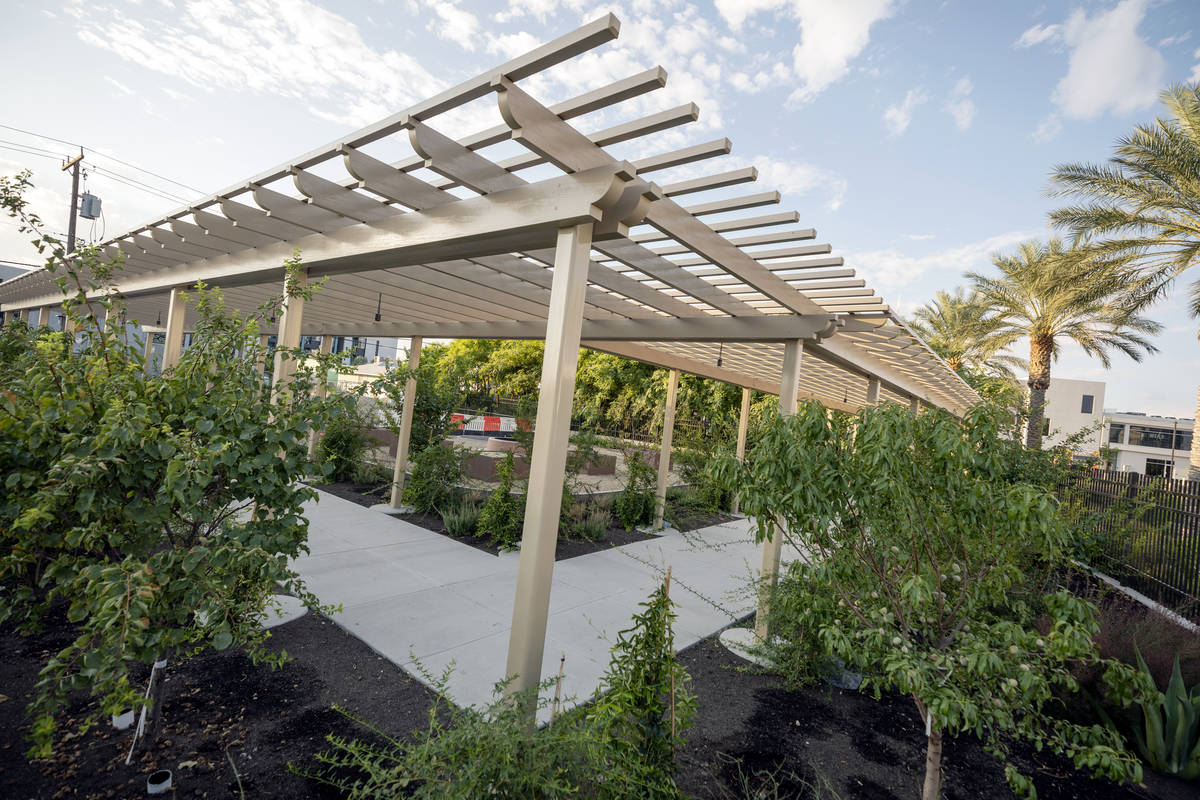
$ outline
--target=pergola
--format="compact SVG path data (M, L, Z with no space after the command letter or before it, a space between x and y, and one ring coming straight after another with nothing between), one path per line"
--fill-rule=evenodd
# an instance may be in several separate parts
M669 455L675 393L680 370L743 387L742 436L751 389L779 394L781 411L792 414L800 397L848 412L878 402L939 406L959 415L978 398L826 244L812 244L814 230L796 227L797 212L741 213L780 202L779 192L760 192L686 204L688 195L755 181L756 171L748 167L656 185L648 176L729 153L727 138L656 153L653 135L698 118L692 103L586 133L571 122L665 86L665 71L656 67L548 108L517 84L617 37L620 23L611 14L403 111L105 242L100 250L126 262L115 283L134 320L166 316L163 367L175 363L195 315L182 294L198 281L222 287L229 307L248 309L281 292L285 259L300 250L307 279L328 278L311 302L289 297L275 333L281 346L298 347L302 335L320 335L326 352L333 336L411 337L416 360L422 338L544 339L546 343L507 669L514 692L539 682L578 352L580 345L671 369L662 449ZM0 284L0 311L47 318L63 298L47 272L38 270ZM458 139L438 131L440 123L498 110L499 123ZM764 545L763 575L776 575L781 536ZM654 154L623 161L608 150L625 142ZM398 445L397 484L403 481L408 431ZM660 458L659 521L669 458ZM291 362L278 361L273 380L287 381ZM403 419L411 420L411 384Z

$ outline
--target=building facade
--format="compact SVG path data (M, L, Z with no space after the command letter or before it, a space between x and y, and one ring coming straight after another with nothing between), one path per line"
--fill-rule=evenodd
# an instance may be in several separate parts
M1072 441L1074 451L1081 455L1098 455L1103 440L1105 382L1053 378L1047 391L1043 428L1043 447L1054 447Z
M1148 476L1187 478L1193 431L1193 419L1162 417L1130 412L1108 412L1106 416L1104 437L1106 448L1104 455L1111 468L1120 471L1137 472Z

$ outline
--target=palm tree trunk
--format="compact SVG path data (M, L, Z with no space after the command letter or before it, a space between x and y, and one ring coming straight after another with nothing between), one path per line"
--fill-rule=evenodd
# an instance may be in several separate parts
M1042 433L1046 392L1050 384L1051 362L1053 350L1053 339L1049 337L1036 337L1030 339L1030 354L1028 384L1030 390L1029 403L1029 415L1026 433L1026 448L1039 450L1042 446Z

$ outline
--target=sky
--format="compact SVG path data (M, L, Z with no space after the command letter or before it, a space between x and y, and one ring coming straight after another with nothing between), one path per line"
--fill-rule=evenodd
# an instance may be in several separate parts
M0 91L0 176L34 170L31 206L55 233L65 231L71 184L61 159L86 147L86 188L103 201L103 220L80 220L80 237L93 241L122 232L344 135L612 11L621 21L620 39L521 85L549 104L661 64L668 72L667 88L576 122L585 131L693 101L700 107L699 121L663 133L654 144L658 152L727 136L733 154L689 169L701 175L754 164L760 172L756 192L777 187L784 195L780 209L793 209L899 312L906 315L941 289L951 289L1023 240L1050 236L1048 176L1059 162L1106 160L1118 138L1163 112L1157 96L1169 84L1200 80L1200 1L1182 0L981 3L974 0L737 0L598 3L587 0L511 0L486 4L464 0L240 0L35 3L7 0L0 42L11 71ZM1148 314L1165 325L1155 352L1139 364L1118 353L1110 370L1068 345L1053 367L1057 377L1106 381L1106 408L1192 417L1200 374L1199 323L1185 313L1185 284ZM40 263L9 219L0 219L0 262ZM479 120L466 110L445 132L470 133Z

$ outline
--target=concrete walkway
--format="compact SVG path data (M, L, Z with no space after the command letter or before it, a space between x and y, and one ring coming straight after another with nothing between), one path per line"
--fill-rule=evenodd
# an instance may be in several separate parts
M320 601L343 606L333 619L342 627L422 681L415 662L436 677L454 663L447 690L457 704L483 706L491 700L494 684L504 676L519 553L496 556L322 492L318 502L306 505L311 553L293 564ZM680 650L754 610L751 584L761 557L745 519L685 534L672 532L653 540L556 562L543 678L557 675L560 656L566 653L564 694L585 702L598 686L618 631L628 627L633 614L659 583L667 566L672 566L672 599L677 603L676 642Z

